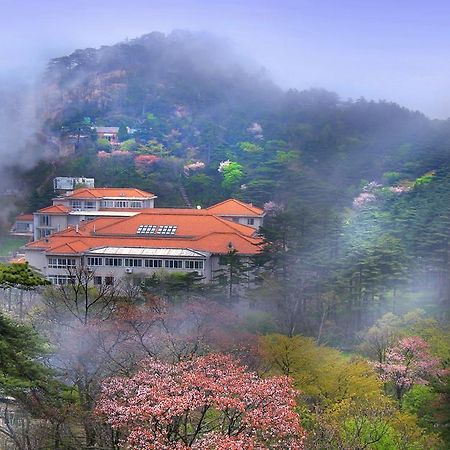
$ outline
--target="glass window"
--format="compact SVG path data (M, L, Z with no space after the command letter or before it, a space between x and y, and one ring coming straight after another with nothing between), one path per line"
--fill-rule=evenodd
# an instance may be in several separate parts
M48 267L51 268L64 268L75 267L76 265L76 260L72 258L48 258Z
M105 278L105 285L109 285L110 286L114 284L114 277L108 276L106 277Z
M133 208L142 208L143 206L143 202L141 201L131 201L130 203L130 207Z
M145 267L150 268L161 268L162 266L162 260L154 259L146 259L145 262Z
M201 260L186 260L185 263L185 268L188 269L196 269L203 270L204 266L204 262Z
M94 276L94 281L93 279L94 285L101 285L102 283L102 277L100 276Z
M123 264L127 267L142 267L142 261L141 259L129 258L125 258L125 263Z
M88 266L102 266L103 264L103 258L99 257L89 257L88 256L87 261Z
M73 209L80 209L82 208L82 204L80 200L71 200L70 204Z
M181 260L165 260L165 268L175 269L177 268L181 269L183 266L183 261Z
M96 207L96 205L94 201L85 201L85 209L90 210L95 209Z
M105 258L105 265L112 266L122 266L122 259L120 258Z
M247 224L250 225L254 225L255 221L253 218L248 218L247 220Z
M41 226L51 226L51 217L48 215L40 215L40 218L39 222Z

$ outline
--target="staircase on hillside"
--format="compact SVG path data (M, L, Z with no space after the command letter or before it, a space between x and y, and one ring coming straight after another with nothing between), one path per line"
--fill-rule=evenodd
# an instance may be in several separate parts
M184 186L180 185L179 187L179 191L182 197L185 204L188 208L192 208L192 205L189 199L185 189Z

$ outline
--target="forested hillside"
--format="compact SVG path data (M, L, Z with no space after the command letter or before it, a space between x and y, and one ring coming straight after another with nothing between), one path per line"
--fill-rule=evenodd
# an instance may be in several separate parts
M36 145L51 146L56 157L43 159L30 171L14 169L28 195L17 204L17 211L29 212L48 205L53 195L52 179L56 176L94 176L97 186L131 186L157 194L157 206L208 206L231 196L264 207L267 213L261 233L267 242L263 252L245 267L230 254L223 264L232 269L213 286L200 287L194 279L149 280L129 305L122 297L119 311L106 302L107 317L94 314L92 324L78 324L69 331L79 338L89 336L106 346L112 363L89 346L73 349L65 338L54 356L63 365L65 388L56 383L51 407L65 409L64 423L69 422L71 407L79 416L90 449L110 431L104 428L93 430L87 420L100 397L97 414L116 431L134 448L145 448L145 427L132 414L133 397L125 407L116 397L123 392L122 379L98 394L103 377L118 374L133 383L154 383L153 374L170 370L149 361L144 371L130 375L131 362L143 356L177 361L171 373L185 402L190 383L184 379L192 369L200 379L208 363L220 374L227 364L243 377L239 363L204 355L210 351L231 353L262 376L289 375L298 394L301 429L290 424L280 448L264 434L261 448L444 449L449 445L449 397L450 331L448 326L450 301L450 122L433 120L388 101L346 100L324 89L283 90L270 80L270 76L213 37L179 31L166 35L154 33L112 46L81 50L50 61L41 88L42 139ZM49 342L61 344L53 324L68 326L70 313L57 303L57 294L45 293L45 323L39 327ZM76 363L63 353L65 349L81 360L87 356L98 366L89 368L94 374L83 386L69 374ZM119 146L96 137L95 126L119 126ZM144 334L154 327L165 336L157 350L145 346ZM199 441L198 448L238 448L230 431L232 441ZM184 430L173 416L166 419L177 429L177 439L188 446L190 421ZM201 318L198 329L192 330L191 313ZM199 357L199 366L190 367L185 357ZM249 271L256 277L256 284L245 288ZM130 406L130 418L118 413ZM286 399L293 395L283 383ZM185 411L186 423L195 416ZM117 347L108 347L117 338Z

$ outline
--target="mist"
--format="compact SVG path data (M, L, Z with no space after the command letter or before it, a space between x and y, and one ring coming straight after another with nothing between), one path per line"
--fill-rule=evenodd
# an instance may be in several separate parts
M69 53L77 48L108 45L154 31L169 32L175 29L213 32L234 42L244 55L249 55L266 68L276 82L284 88L307 89L313 87L321 87L335 91L343 98L384 99L397 102L414 110L420 110L432 118L447 118L450 114L450 98L440 93L449 91L448 72L450 68L446 52L450 38L447 20L450 10L450 5L446 2L435 0L425 4L414 2L414 9L407 1L391 2L385 1L369 4L346 0L339 2L339 8L333 1L313 2L284 0L280 2L251 0L243 3L232 1L211 3L199 0L158 2L152 1L132 0L125 5L117 0L91 2L80 0L65 4L51 0L42 0L35 2L4 0L0 6L1 16L10 18L2 25L3 44L0 69L3 75L29 74L41 69L46 59ZM15 16L21 20L9 20Z

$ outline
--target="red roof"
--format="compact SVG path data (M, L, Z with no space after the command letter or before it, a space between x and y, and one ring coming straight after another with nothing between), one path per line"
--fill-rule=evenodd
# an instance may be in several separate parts
M251 204L245 203L235 199L228 199L224 201L206 208L209 212L217 215L234 216L263 216L265 211Z
M95 198L111 198L115 197L120 198L140 198L144 199L155 198L155 194L143 191L139 189L133 188L80 188L75 190L70 194L66 195L64 198L74 199Z
M70 209L63 205L54 205L38 210L39 213L54 214L62 214L60 213L67 214L70 210Z
M228 253L230 244L242 254L255 254L259 252L262 244L262 238L256 237L254 228L227 221L215 216L206 214L197 214L194 209L192 214L156 214L140 213L135 216L126 218L99 218L82 225L77 230L72 227L27 245L28 249L44 250L51 254L71 254L82 253L94 248L105 247L171 248L186 248L213 253ZM178 227L174 235L138 234L137 230L140 225L170 225Z
M23 214L16 217L16 221L21 221L32 222L33 220L33 214Z

